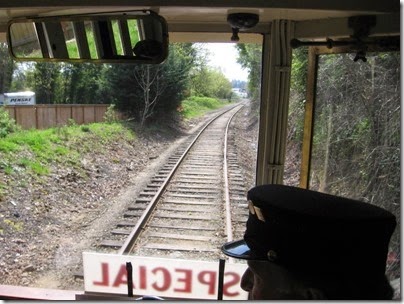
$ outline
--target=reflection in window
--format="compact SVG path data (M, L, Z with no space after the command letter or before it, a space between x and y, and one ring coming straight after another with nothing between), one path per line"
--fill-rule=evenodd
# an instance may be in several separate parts
M139 35L138 22L137 20L131 20L133 19L129 20L128 19L128 23L130 39L132 47L134 47L136 44L140 39Z
M61 24L65 38L66 44L67 49L69 58L76 59L80 58L77 44L76 39L74 35L73 26L72 22L61 22Z
M42 58L42 53L41 55L40 47L34 23L27 22L23 24L16 24L18 25L13 24L10 28L10 34L12 38L14 55L17 57L36 58Z
M91 22L85 22L86 35L90 52L90 58L93 59L98 59L99 57L97 51L93 29L93 23Z

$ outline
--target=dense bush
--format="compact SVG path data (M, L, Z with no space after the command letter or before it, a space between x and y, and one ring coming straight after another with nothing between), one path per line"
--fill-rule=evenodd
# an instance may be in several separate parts
M401 107L400 84L400 53L384 53L372 54L368 53L366 62L353 62L353 54L325 55L320 57L318 75L316 105L310 183L311 188L334 194L348 197L371 203L382 207L394 213L400 226L401 202L401 163L400 159L401 149ZM400 256L400 239L399 226L391 241L391 249L395 256ZM396 270L391 269L390 273L392 278L397 276Z
M18 130L19 130L19 128L16 124L14 119L10 118L8 111L4 110L4 108L2 107L0 107L0 138L4 138L5 137L9 134Z

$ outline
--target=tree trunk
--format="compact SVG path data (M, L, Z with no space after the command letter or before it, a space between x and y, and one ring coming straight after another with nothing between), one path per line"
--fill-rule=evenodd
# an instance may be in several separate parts
M328 174L329 170L330 150L330 146L333 124L332 126L333 112L333 106L331 103L328 108L329 110L327 124L327 135L325 145L324 165L323 168L324 168L323 173L320 180L319 191L327 193L328 191Z

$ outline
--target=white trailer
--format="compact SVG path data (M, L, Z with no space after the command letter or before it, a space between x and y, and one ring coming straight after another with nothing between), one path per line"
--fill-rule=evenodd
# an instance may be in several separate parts
M35 93L30 91L26 91L24 92L20 92L6 93L2 94L2 98L0 93L0 105L34 105L36 104L36 100Z

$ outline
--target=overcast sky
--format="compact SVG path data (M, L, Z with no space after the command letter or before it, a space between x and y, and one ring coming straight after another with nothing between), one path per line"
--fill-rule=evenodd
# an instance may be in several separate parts
M242 80L247 81L248 74L247 70L243 70L239 64L236 61L238 57L238 53L235 48L233 43L207 43L203 46L211 52L210 60L209 65L216 67L220 67L225 76L230 80Z

